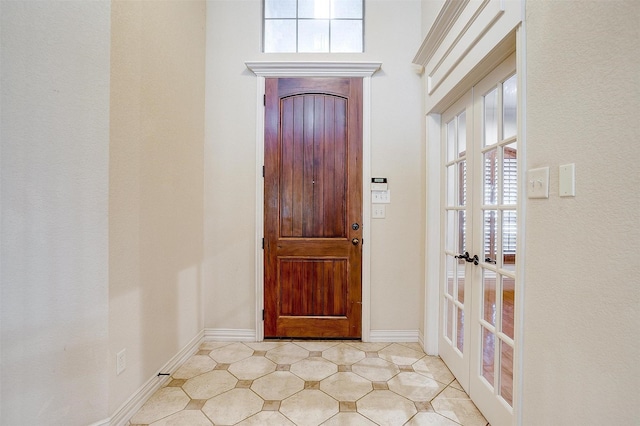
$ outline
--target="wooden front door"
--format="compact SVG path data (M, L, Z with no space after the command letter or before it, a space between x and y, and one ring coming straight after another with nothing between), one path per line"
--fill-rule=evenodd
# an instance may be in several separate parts
M265 242L264 246L265 284L265 337L302 337L361 338L362 184L362 78L266 78L265 141Z

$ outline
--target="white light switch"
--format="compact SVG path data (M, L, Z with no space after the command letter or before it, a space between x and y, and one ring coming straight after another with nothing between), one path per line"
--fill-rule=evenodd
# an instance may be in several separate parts
M386 217L386 206L383 204L373 204L372 209L372 218L377 219L382 219Z
M549 198L549 167L542 167L544 168L531 169L528 171L527 178L527 194L528 198Z
M568 164L559 166L559 195L562 197L571 197L575 196L575 164Z
M371 193L371 202L375 204L386 204L390 203L390 190L386 189L388 190L372 190Z

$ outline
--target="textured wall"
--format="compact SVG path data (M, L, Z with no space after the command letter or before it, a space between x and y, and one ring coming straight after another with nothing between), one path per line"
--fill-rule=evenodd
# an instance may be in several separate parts
M203 228L203 186L205 1L167 1L163 2L113 1L112 9L110 152L109 247L110 282L109 309L110 413L114 411L203 329L200 305ZM127 369L116 377L115 356L122 348L127 350Z
M523 425L552 424L636 424L639 418L640 346L637 329L640 324L640 270L636 257L640 250L639 143L640 55L640 3L633 1L597 1L573 2L527 1L527 79L526 142L527 168L551 166L550 196L549 200L527 200L525 275L524 332ZM558 165L576 163L576 198L558 197Z
M372 241L364 242L372 247L371 293L372 330L418 330L421 323L422 307L420 294L423 280L423 163L420 110L420 77L412 70L411 61L420 42L421 9L419 0L401 1L371 0L366 3L365 54L303 55L260 54L261 24L261 1L246 1L209 1L207 13L207 126L205 156L205 290L204 294L205 328L251 329L255 328L255 235L256 77L244 67L244 61L277 60L383 61L383 69L372 77L372 174L389 178L393 201L387 208L387 219L371 221Z
M45 2L3 1L0 7L1 45L1 102L0 135L2 148L1 179L1 302L0 311L2 351L0 376L1 396L0 423L4 425L49 424L86 425L108 417L107 395L108 389L107 361L108 338L108 151L110 2L49 1Z

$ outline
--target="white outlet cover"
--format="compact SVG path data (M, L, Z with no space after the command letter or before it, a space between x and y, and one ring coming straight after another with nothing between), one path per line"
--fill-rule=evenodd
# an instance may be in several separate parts
M373 204L372 209L372 218L375 219L384 219L386 216L386 206L383 204Z
M527 174L527 195L530 199L534 198L545 199L549 199L549 167L541 167L543 168L530 169Z

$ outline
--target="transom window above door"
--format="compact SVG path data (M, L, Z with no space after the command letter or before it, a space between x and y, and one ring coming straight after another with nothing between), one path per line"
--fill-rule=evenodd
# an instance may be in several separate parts
M364 46L364 0L263 0L263 52L268 53L283 53L287 52L310 53L314 52L323 53L362 53Z

